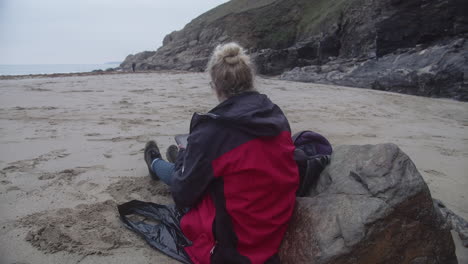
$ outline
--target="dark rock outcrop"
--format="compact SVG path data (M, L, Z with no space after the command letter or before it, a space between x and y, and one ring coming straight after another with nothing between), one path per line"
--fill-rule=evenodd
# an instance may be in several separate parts
M428 47L423 45L408 49L402 49L379 58L367 59L337 59L323 65L314 65L295 68L282 74L280 79L331 84L359 87L417 95L436 97L445 97L468 101L468 39L461 38L443 42Z
M282 263L314 263L318 264L331 263L337 264L384 263L414 264L419 263L457 263L454 245L450 232L440 212L435 208L428 188L412 161L395 144L382 144L378 145L350 146L336 146L330 165L321 175L318 181L312 188L310 197L298 198L296 209L282 245L280 252Z
M445 53L459 52L461 58L453 65L450 60L438 61L434 58L429 58L430 62L415 62L409 67L403 67L410 72L420 72L429 63L439 64L431 69L435 77L409 78L403 83L399 66L390 71L374 70L364 78L360 71L351 71L340 79L341 74L335 75L332 82L328 76L312 71L312 75L323 75L318 77L307 77L310 72L307 67L301 75L293 74L286 75L288 80L315 81L319 79L323 82L393 91L438 97L450 97L462 100L468 100L466 96L467 65L466 52L455 48L448 43L468 38L468 3L464 0L332 0L259 0L255 1L243 0L232 0L211 10L190 22L182 30L173 32L165 37L162 47L155 52L145 52L128 56L121 66L124 70L130 70L133 62L138 70L177 69L180 70L203 71L214 47L222 42L235 41L248 48L254 58L259 74L277 75L297 67L320 66L335 68L337 64L343 64L345 68L357 61L371 60L371 65L382 58L388 62L381 64L377 63L377 68L384 68L391 60L394 65L402 55L415 60L420 57L410 57L414 50L436 47L446 48ZM438 88L426 88L429 84ZM357 82L353 79L363 79Z
M157 53L153 51L145 51L134 55L129 55L125 58L124 62L121 63L120 67L124 70L128 71L132 71L132 64L136 65L138 69L145 70L151 69L153 67L148 67L144 65L147 65L144 61L149 58L155 55Z

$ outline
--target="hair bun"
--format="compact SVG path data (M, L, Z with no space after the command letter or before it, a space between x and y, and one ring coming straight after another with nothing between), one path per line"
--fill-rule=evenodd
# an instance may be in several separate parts
M221 65L223 64L227 66L236 66L242 64L251 65L250 59L243 48L238 44L233 42L222 45L218 45L215 49L207 67L207 70L211 69L215 65Z
M226 63L231 65L236 64L240 62L240 57L238 55L234 56L224 57L224 60Z
M238 45L231 45L227 44L229 45L225 45L223 50L222 51L222 56L224 61L229 64L236 64L240 62L240 58L239 56L241 52L241 47Z

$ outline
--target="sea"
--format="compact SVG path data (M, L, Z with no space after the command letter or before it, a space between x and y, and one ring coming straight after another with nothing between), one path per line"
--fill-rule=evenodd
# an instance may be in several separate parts
M109 68L115 68L119 66L119 63L107 63L105 64L36 64L24 65L18 64L12 65L0 64L0 75L18 75L41 74L66 73L89 72L96 70L105 70Z

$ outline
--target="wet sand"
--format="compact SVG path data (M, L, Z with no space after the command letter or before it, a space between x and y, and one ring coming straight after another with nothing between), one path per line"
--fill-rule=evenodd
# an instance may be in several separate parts
M148 178L142 151L146 140L155 139L163 151L174 142L173 135L187 132L192 112L206 112L218 103L210 92L208 75L201 73L165 73L117 74L0 80L0 263L176 263L148 246L145 242L120 224L115 205L134 199L170 204L171 199L167 187ZM467 192L468 186L468 103L444 99L434 99L345 87L300 83L258 78L257 87L281 107L290 121L293 132L308 129L324 134L333 145L348 144L372 144L392 142L400 146L412 159L428 184L433 197L440 199L452 210L467 220L468 214ZM466 256L466 248L459 252L459 257Z

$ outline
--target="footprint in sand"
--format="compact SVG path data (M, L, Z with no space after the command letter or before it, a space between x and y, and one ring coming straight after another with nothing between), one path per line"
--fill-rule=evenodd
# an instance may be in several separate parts
M136 199L145 201L149 201L161 203L171 203L170 191L169 187L160 181L155 181L148 177L122 177L120 180L110 185L106 190L116 201L120 202L124 202Z
M147 92L151 92L154 90L152 89L148 88L146 89L142 89L130 90L129 92L133 93L142 94Z
M21 191L21 189L17 186L10 186L12 187L8 187L6 190L6 192L17 191Z
M458 156L460 155L460 151L454 150L456 149L451 149L440 147L436 147L436 148L439 152L442 155L451 157L452 156Z
M39 163L48 161L53 159L57 159L66 157L71 154L67 153L65 149L62 149L58 150L54 150L45 154L43 154L33 159L21 160L9 163L8 162L8 166L2 169L3 172L11 172L15 171L26 172L31 170L35 168Z
M116 142L131 141L135 141L135 140L140 143L144 143L148 141L150 137L151 136L145 135L139 135L137 136L121 136L110 138L102 138L94 139L96 138L87 139L87 141L105 141Z
M56 182L60 181L64 182L68 184L77 176L85 172L85 170L81 169L67 169L62 171L61 171L56 174Z
M85 172L86 172L86 170L81 168L77 168L73 169L68 169L57 172L46 172L39 176L38 179L44 181L52 180L45 185L40 187L43 190L56 186L70 186L76 178L79 175Z
M45 173L38 177L39 180L47 180L55 178L57 176L53 173Z
M1 180L0 183L2 185L7 185L12 184L12 182L8 180Z
M83 187L86 191L90 191L95 189L100 186L100 185L96 183L90 182L87 180L83 180L79 182L75 185L81 187Z
M435 170L429 169L431 170L422 170L425 172L431 175L439 177L446 177L447 175L441 172Z
M141 149L130 152L129 155L134 156L134 155L138 155L144 152L144 148L141 148Z
M29 91L42 92L52 91L51 89L39 88L30 88Z
M98 133L88 133L84 135L87 136L92 137L96 136L100 136L102 134Z
M363 137L368 137L375 138L378 136L375 134L365 133L367 134L362 134Z

